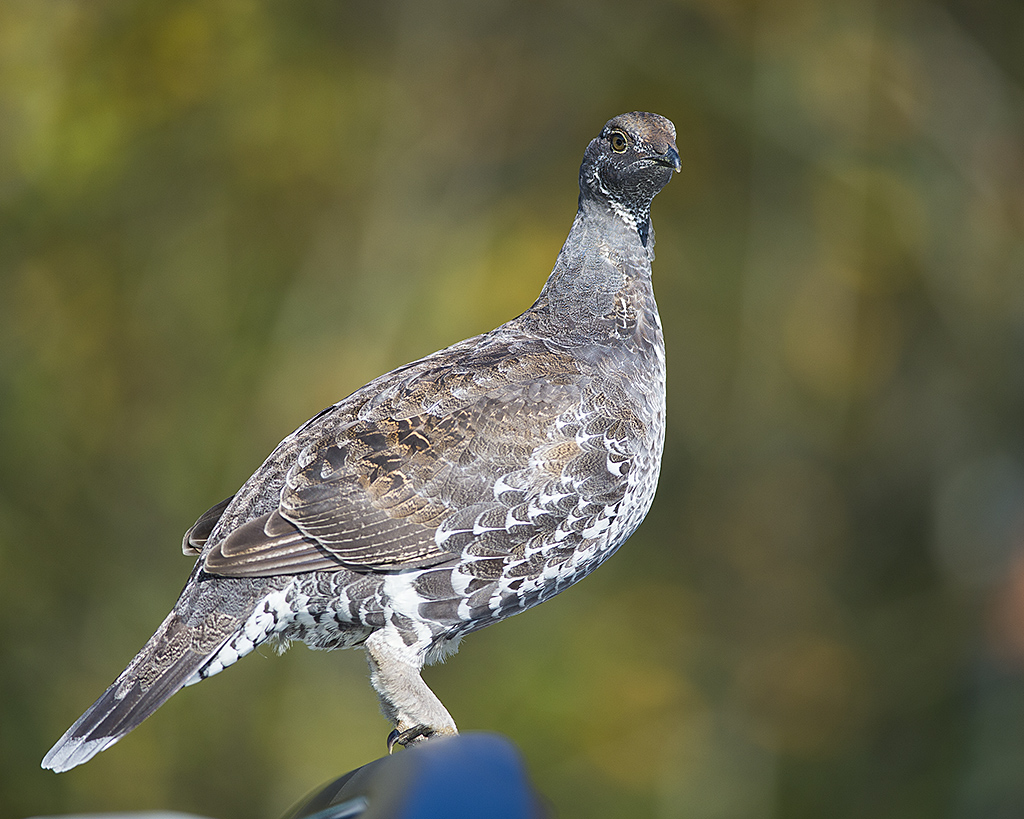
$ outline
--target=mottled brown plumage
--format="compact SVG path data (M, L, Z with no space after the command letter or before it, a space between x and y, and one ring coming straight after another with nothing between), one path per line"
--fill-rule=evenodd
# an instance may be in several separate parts
M538 302L505 325L386 374L319 414L286 438L237 493L206 512L184 536L183 550L199 559L172 613L118 679L47 754L43 766L63 771L85 761L132 729L181 687L216 673L265 641L303 640L314 648L365 647L374 686L402 744L457 731L449 713L418 676L421 666L455 649L463 635L544 601L593 570L635 530L653 501L664 436L664 346L651 281L653 237L649 216L650 201L680 166L671 122L654 114L633 113L614 118L587 147L580 173L579 211Z

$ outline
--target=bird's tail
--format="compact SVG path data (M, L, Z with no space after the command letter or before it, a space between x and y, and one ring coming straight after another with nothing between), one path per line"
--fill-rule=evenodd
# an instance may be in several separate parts
M189 681L231 636L235 629L227 630L210 650L196 650L193 627L186 625L173 611L128 666L100 697L68 730L43 758L42 767L59 772L68 770L87 761L134 729Z
M182 687L217 672L250 651L267 637L272 629L272 622L260 623L259 633L240 634L239 629L246 625L237 610L228 615L222 596L215 593L206 597L207 608L198 618L195 611L183 619L181 601L118 678L70 728L44 757L41 766L59 772L68 770L87 761L134 729ZM186 599L193 586L193 577L181 598Z

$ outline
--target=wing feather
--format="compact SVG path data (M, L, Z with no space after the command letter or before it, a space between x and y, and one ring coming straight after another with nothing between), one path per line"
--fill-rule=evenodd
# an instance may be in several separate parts
M185 555L199 555L209 538L215 526L234 497L229 497L212 507L203 514L184 535L182 543L182 550Z
M343 569L380 573L433 565L455 558L467 537L450 535L469 508L493 511L488 520L504 521L511 496L498 500L503 477L536 468L536 452L545 451L542 468L554 479L580 452L572 446L572 425L565 425L563 415L579 406L582 386L577 364L561 356L498 355L490 349L486 368L473 361L465 367L404 369L393 374L397 383L372 384L361 402L362 390L299 429L300 442L284 475L277 508L241 523L204 551L205 570L215 575L260 576ZM517 522L508 541L489 533L480 540L497 559L551 524L546 515ZM190 530L188 543L201 547L216 523L216 506ZM468 522L470 534L479 525ZM441 526L445 535L434 537Z

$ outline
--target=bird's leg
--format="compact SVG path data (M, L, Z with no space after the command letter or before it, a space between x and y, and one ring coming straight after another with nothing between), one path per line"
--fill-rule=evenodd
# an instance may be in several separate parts
M440 701L420 677L422 662L417 653L407 648L399 637L389 642L387 630L381 630L370 636L365 643L371 674L371 683L378 694L383 714L397 726L388 739L389 753L396 744L407 745L433 736L458 734L454 720Z

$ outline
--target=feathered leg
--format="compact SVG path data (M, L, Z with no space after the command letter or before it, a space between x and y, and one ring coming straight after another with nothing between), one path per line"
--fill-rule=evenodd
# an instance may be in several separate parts
M458 733L454 721L442 703L424 682L420 674L423 662L420 654L406 645L386 628L371 635L365 643L371 674L371 683L378 694L383 714L396 725L396 729L388 739L389 751L396 744L406 745L424 738L441 735L454 735Z

